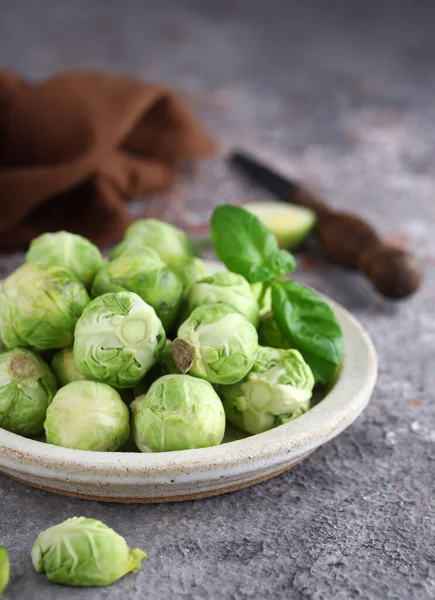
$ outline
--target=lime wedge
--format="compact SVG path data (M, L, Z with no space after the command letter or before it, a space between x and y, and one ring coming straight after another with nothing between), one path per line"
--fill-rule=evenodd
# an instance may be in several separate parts
M8 584L9 580L9 562L8 553L5 547L0 546L0 597Z
M314 227L316 220L316 216L314 212L307 208L281 202L265 201L263 202L254 202L243 205L243 208L255 215L276 237L281 248L295 248L300 244Z

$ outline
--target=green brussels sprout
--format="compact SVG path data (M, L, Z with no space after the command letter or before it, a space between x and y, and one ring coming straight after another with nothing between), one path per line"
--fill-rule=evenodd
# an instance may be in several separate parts
M115 451L126 442L130 434L129 411L118 392L106 384L89 381L74 381L61 388L55 396L47 411L44 426L47 442L54 445L81 450L99 451L104 452Z
M166 335L161 322L153 308L146 303L136 294L132 292L107 293L93 300L85 310L77 323L73 351L74 360L79 372L87 378L105 383L117 388L126 388L135 386L156 362L165 343Z
M252 434L260 433L297 417L306 412L310 407L310 401L314 384L314 377L309 366L297 350L286 350L264 347L260 347L252 369L242 381L230 386L221 386L220 392L228 420L238 428Z
M48 580L55 583L72 586L91 587L108 586L129 573L140 570L143 559L147 558L146 553L139 549L130 550L124 538L100 521L91 518L79 517L73 517L40 533L32 549L31 556L33 566L38 573L45 573Z
M167 340L157 362L139 383L134 387L134 395L137 397L147 392L151 385L159 378L165 375L172 374L179 374L180 372L173 358L172 349L173 341Z
M7 348L30 347L39 350L65 347L72 344L75 324L90 300L84 285L74 275L62 267L28 263L21 266L4 281L0 295L0 335Z
M234 308L224 303L201 306L193 310L189 318L179 327L177 339L173 342L173 355L177 366L182 373L189 372L193 375L205 379L211 383L222 384L229 384L238 382L248 373L252 366L258 349L258 338L256 329L244 316L234 310Z
M203 278L209 275L208 267L202 259L195 257L182 264L180 268L177 268L176 272L182 280L183 286L183 297L186 298L194 284Z
M0 355L0 426L11 432L25 436L33 436L42 432L47 409L53 398L57 389L56 379L43 359L27 349L14 349Z
M181 303L183 292L183 285L178 276L166 266L156 251L151 248L144 248L140 253L124 255L114 260L101 269L94 281L92 288L92 296L96 297L109 292L130 291L136 293L148 304L153 307L162 322L165 329L169 329L176 317Z
M8 553L5 547L0 546L0 597L7 586L9 582L10 570L10 566Z
M159 220L151 219L141 219L134 222L127 230L123 241L114 248L109 256L111 260L115 259L133 248L138 249L142 249L146 247L150 247L157 251L165 263L170 267L175 268L192 257L193 253L191 242L185 232L169 224Z
M55 233L46 233L34 239L31 243L25 258L26 262L34 263L39 262L50 265L60 266L70 271L88 288L90 287L95 275L103 265L103 258L98 248L87 239L81 236L64 231L60 231Z
M194 378L187 375L173 374L164 376L154 382L146 395L142 395L133 402L131 406L133 417L133 434L137 445L142 452L159 452L201 448L216 445L222 441L225 430L225 415L221 401L211 384L203 380Z
M60 387L64 386L71 382L86 379L78 370L75 364L73 356L73 347L68 347L60 350L52 357L51 366Z
M279 328L275 320L271 311L269 311L261 317L258 333L260 344L271 347L285 349L289 349L289 344L284 335Z
M243 276L227 271L219 272L202 279L193 286L187 298L187 310L189 314L197 307L209 304L223 302L231 306L238 312L245 316L247 320L257 327L259 318L259 308L256 300L248 282Z

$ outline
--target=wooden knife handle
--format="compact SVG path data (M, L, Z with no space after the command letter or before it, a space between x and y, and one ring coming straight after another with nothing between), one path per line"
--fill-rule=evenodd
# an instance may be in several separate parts
M299 188L287 199L291 202L310 208L318 214L318 222L314 233L321 248L327 257L338 263L358 270L366 276L380 293L389 299L401 299L410 295L419 288L422 278L421 268L418 259L412 254L404 250L393 247L382 241L374 230L365 220L351 213L333 211L323 202L306 190Z

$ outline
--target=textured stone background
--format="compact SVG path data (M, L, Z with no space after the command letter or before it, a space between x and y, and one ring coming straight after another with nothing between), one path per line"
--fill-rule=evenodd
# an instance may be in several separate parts
M238 493L199 502L156 506L120 506L66 499L38 491L4 478L0 479L0 542L10 549L13 575L6 600L103 599L217 599L280 598L324 600L374 599L427 599L435 597L434 498L435 440L435 237L435 71L434 2L401 1L225 0L138 1L0 1L0 64L36 79L69 67L86 66L167 82L183 92L220 141L221 154L185 176L181 184L163 200L134 203L136 214L160 214L200 235L214 204L256 196L253 189L241 185L225 167L222 157L234 144L253 150L322 192L334 205L357 209L394 243L412 248L423 261L426 281L423 290L412 300L398 304L383 302L359 276L321 261L312 252L300 255L299 278L342 303L362 321L374 338L380 361L379 381L372 401L362 417L342 435L292 471L273 480ZM146 548L150 557L141 572L103 590L59 589L33 573L28 554L39 530L79 513L100 518L126 536L131 545ZM5 274L20 257L1 257L0 264Z

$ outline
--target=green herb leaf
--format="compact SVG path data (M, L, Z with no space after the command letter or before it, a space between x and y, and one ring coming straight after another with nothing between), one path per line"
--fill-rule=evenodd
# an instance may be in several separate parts
M2 546L0 546L0 597L8 584L9 580L9 575L10 569L8 553L6 549Z
M289 273L293 271L296 265L294 257L285 250L280 250L276 238L260 221L257 217L240 207L231 205L221 205L215 209L211 222L212 240L215 251L218 257L230 271L243 275L251 283L268 281Z
M329 382L335 375L343 357L343 336L340 325L330 307L312 290L296 282L288 280L272 282L272 308L274 317L289 346L300 351L312 370L317 380L323 383Z

